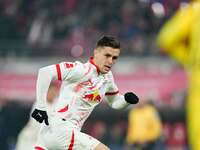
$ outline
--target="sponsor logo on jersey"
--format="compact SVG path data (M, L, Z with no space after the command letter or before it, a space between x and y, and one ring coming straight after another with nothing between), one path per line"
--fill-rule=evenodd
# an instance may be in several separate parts
M99 101L100 103L101 98L98 92L99 91L95 91L95 92L91 94L87 94L82 98L88 99L90 103L95 103L93 102Z

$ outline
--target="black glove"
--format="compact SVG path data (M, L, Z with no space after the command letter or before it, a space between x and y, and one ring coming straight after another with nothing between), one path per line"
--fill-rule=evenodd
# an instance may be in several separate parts
M49 125L48 120L48 116L46 111L42 111L42 110L35 109L32 114L31 116L37 121L41 123L42 123L44 119L45 124L48 125Z
M139 98L133 93L132 92L129 92L125 93L124 97L127 103L133 104L137 104L139 102Z

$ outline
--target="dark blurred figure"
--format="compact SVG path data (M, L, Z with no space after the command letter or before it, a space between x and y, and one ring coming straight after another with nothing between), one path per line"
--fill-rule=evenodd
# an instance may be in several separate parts
M27 122L28 118L25 114L28 114L28 111L30 111L28 107L26 109L24 106L17 102L13 100L12 101L4 100L1 99L0 102L0 144L1 150L9 150L13 148L14 148L15 143L17 136L19 132L25 124Z
M126 133L124 129L125 125L124 123L121 119L119 120L118 120L116 124L111 125L109 131L109 137L107 142L110 142L108 143L113 149L117 150L118 149L122 149L120 148L124 145L125 141L125 138L124 138L126 135Z
M2 150L8 150L8 145L6 137L5 139L6 135L5 131L6 132L4 129L5 119L4 114L4 110L5 112L4 108L7 103L7 101L2 98L0 98L0 145Z

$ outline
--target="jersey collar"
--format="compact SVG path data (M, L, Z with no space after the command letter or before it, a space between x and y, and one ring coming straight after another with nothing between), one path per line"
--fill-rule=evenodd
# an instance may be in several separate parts
M90 56L89 62L96 67L96 69L99 76L100 74L100 70L98 66L94 64L93 59L95 58L91 57Z

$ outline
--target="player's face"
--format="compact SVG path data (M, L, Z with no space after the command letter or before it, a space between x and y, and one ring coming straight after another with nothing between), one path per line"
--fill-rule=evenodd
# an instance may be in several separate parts
M100 71L100 72L104 74L109 72L112 67L116 62L118 58L120 53L120 49L117 49L105 46L106 47L99 48L94 50L94 63L99 67Z

